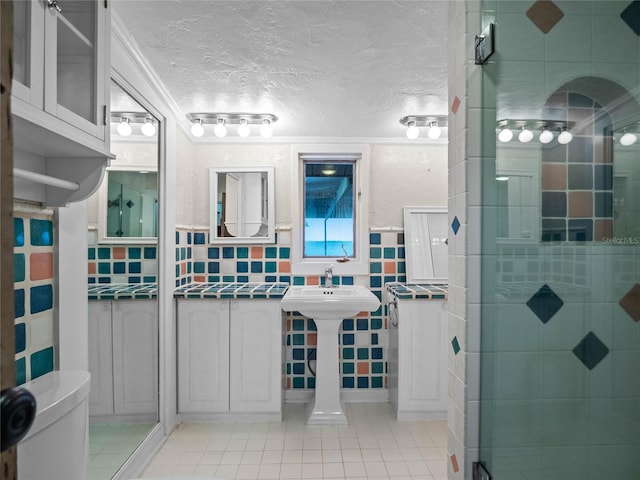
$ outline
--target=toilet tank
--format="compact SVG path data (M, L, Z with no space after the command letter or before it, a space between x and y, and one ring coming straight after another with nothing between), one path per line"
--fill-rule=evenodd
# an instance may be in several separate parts
M88 397L90 381L90 374L85 371L54 371L46 374L21 386L34 394L37 405L36 416L30 431L18 445L17 457L18 475L19 480L67 480L88 478Z

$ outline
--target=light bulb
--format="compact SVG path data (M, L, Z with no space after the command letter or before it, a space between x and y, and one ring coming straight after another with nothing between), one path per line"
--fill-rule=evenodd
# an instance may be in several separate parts
M204 128L201 119L197 119L193 124L191 127L191 134L195 137L202 137L204 134Z
M154 136L156 133L156 128L153 122L150 118L146 118L145 122L141 127L141 131L145 136L150 137Z
M513 132L507 127L503 127L498 135L498 140L503 143L510 142L513 137Z
M572 141L573 136L569 131L565 130L564 130L559 134L558 138L558 142L561 144L567 144Z
M127 136L131 135L132 131L132 127L129 124L129 119L127 118L122 118L120 123L117 125L116 129L119 135L123 136Z
M543 128L543 129L539 136L539 141L543 144L547 144L554 140L554 135L551 131L546 128Z
M412 121L408 122L408 127L406 133L407 138L412 139L416 139L419 135L419 130L417 126L416 125L415 121Z
M238 135L241 137L248 137L250 133L250 129L249 127L246 119L240 119L240 124L237 130Z
M225 120L221 118L218 118L216 124L214 128L214 132L215 136L220 138L225 137L227 133L227 129L225 125Z
M433 121L435 122L432 122L430 127L427 133L428 138L434 140L439 138L441 134L441 130L439 126L438 127L437 122Z
M526 143L530 142L533 138L534 136L533 132L525 127L524 126L519 134L518 138L521 143Z
M271 121L267 119L264 119L260 127L260 132L261 136L265 138L269 138L272 136L273 132Z
M637 141L637 137L635 134L627 132L620 138L620 144L624 146L629 146L633 144Z

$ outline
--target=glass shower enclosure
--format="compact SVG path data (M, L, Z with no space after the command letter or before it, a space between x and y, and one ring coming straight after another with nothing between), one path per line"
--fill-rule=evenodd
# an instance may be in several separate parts
M482 25L495 24L495 52L483 69L483 104L495 112L495 121L485 121L482 134L484 151L491 160L482 164L482 275L480 459L494 480L535 480L640 479L640 6L640 1L489 1L482 1Z

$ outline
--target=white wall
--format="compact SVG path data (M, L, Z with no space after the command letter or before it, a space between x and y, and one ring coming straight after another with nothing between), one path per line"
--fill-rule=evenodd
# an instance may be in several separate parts
M431 145L374 145L371 150L370 217L370 227L402 227L402 206L445 206L447 202L447 146L444 142ZM289 144L208 144L198 143L193 146L193 162L191 167L181 162L179 177L177 197L179 204L177 208L182 212L186 210L183 205L193 199L193 226L208 226L209 178L209 168L215 166L221 167L236 166L262 166L269 165L275 167L276 222L278 226L292 225L291 195L293 178L293 162L297 160L292 156ZM191 168L190 178L184 174ZM184 218L188 217L185 211Z

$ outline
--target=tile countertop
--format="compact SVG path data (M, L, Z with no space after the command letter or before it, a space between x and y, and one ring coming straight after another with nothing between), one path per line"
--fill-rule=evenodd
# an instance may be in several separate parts
M107 300L130 299L155 299L157 296L157 283L136 283L134 284L89 284L88 289L88 300Z
M236 283L220 282L218 283L192 283L176 288L174 292L174 298L181 298L193 299L204 298L219 298L224 299L228 298L249 299L281 299L290 285L286 283L257 282L253 283Z
M412 284L393 282L385 284L386 291L390 294L399 299L428 299L448 299L448 284Z

